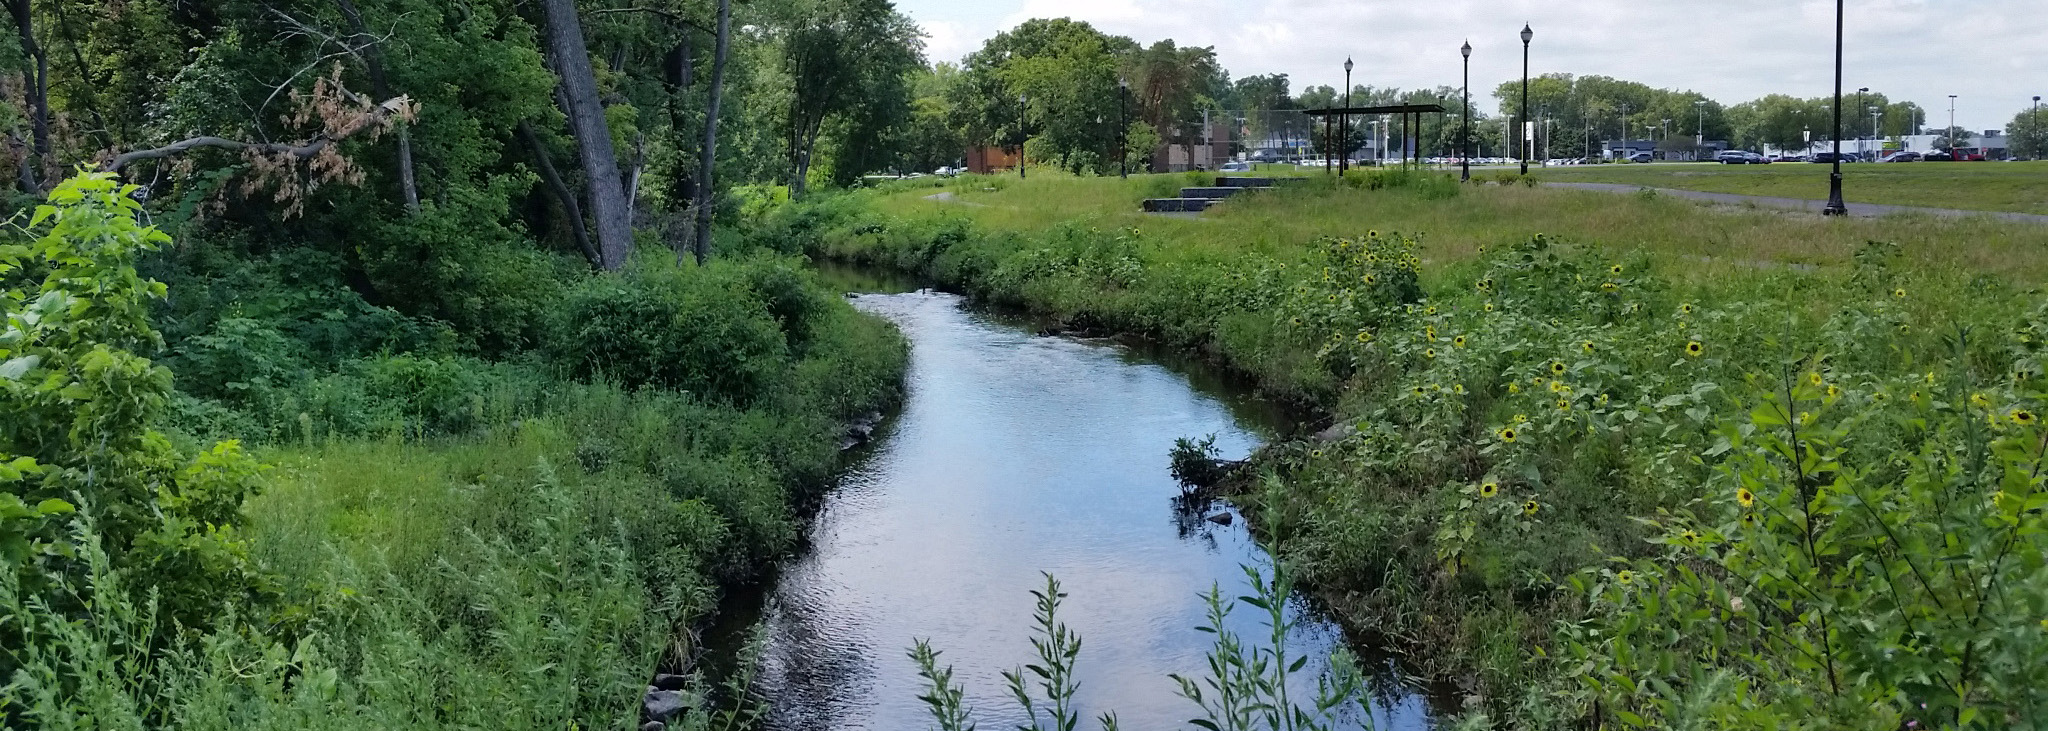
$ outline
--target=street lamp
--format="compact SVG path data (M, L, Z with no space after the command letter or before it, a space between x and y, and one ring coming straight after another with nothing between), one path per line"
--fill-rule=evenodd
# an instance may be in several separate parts
M1473 49L1468 40L1463 45L1461 49L1464 67L1464 84L1462 93L1463 105L1463 131L1461 139L1461 182L1470 182L1471 134L1471 118L1469 84L1469 65ZM2039 96L2034 98L2038 109Z
M1027 178L1026 169L1025 144L1028 140L1028 95L1020 94L1018 98L1020 109L1020 140L1018 156L1018 167L1020 175L1020 180Z
M1944 132L1943 137L1948 143L1948 149L1952 154L1955 147L1955 128L1956 104L1958 95L1950 94L1948 97L1951 103L1950 114L1950 123Z
M1845 0L1837 0L1837 20L1835 73L1834 118L1832 132L1834 157L1830 183L1830 197L1822 213L1826 216L1845 216L1848 212L1844 201L1842 188L1843 178L1841 170L1842 93Z
M1694 102L1698 112L1698 127L1696 133L1696 148L1704 148L1704 111L1707 100L1701 99Z
M1883 136L1880 130L1880 120L1882 112L1882 107L1877 105L1868 106L1868 111L1872 120L1872 140L1879 143L1878 151L1878 157L1882 157L1883 147L1882 142Z
M1529 64L1529 49L1534 33L1527 23L1519 34L1524 45L1524 72L1522 82L1522 93L1521 116L1524 125L1528 125L1529 113L1528 88ZM1521 161L1521 175L1528 175L1528 153L1525 134L1524 145L1520 155Z
M1127 97L1130 85L1128 78L1119 77L1119 118L1118 145L1120 161L1120 178L1128 179L1128 132L1129 126L1127 118L1128 110Z
M1350 151L1348 121L1348 111L1340 116L1340 128L1339 141L1343 156L1339 164L1339 174L1343 175L1348 169ZM1347 110L1351 107L1350 98L1352 89L1351 76L1354 66L1352 59L1348 56L1344 64L1346 84L1343 97L1344 105Z
M1870 91L1868 87L1862 87L1857 90L1857 99L1855 108L1860 110L1864 108L1864 95ZM1863 138L1859 132L1858 139L1857 151L1860 155L1864 151Z

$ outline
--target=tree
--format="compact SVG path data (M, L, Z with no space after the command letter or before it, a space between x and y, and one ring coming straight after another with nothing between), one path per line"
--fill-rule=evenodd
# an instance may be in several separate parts
M971 143L1023 148L1028 139L1045 137L1028 149L1065 168L1092 167L1099 173L1115 169L1106 151L1114 148L1118 121L1121 117L1119 79L1127 58L1138 49L1130 39L1104 35L1088 24L1065 19L1030 21L997 36L967 58L961 80L947 93L955 128ZM1141 94L1137 78L1131 78L1133 96Z
M544 0L549 51L558 79L562 105L580 154L602 266L612 271L623 267L631 252L633 235L630 209L604 107L584 38L575 0Z
M805 0L797 7L782 44L784 68L792 83L785 133L793 196L802 196L819 139L829 121L841 123L834 178L844 184L873 165L885 163L889 156L884 144L891 129L907 121L908 75L923 66L920 30L887 0Z
M701 171L693 206L695 213L695 227L693 241L693 253L698 264L702 267L709 259L713 220L712 201L714 189L719 122L726 69L729 57L731 0L719 0L716 26L715 55L701 156Z
M2006 127L2010 155L2028 159L2041 159L2048 158L2048 111L2034 109L2019 113Z
M1171 145L1176 143L1191 148L1206 131L1197 131L1191 128L1202 120L1202 112L1211 106L1207 93L1212 79L1220 72L1213 47L1179 47L1171 40L1163 40L1133 55L1126 69L1141 117L1163 135Z

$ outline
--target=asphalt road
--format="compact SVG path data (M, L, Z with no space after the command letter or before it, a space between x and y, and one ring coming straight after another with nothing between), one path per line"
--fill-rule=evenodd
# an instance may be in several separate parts
M1543 187L1619 193L1635 193L1647 188L1660 194L1696 201L1740 206L1745 205L1820 213L1826 205L1825 201L1816 200L1703 192L1626 184L1596 183L1546 182ZM1846 205L1850 216L1862 218L1879 218L1895 215L1925 215L1956 218L1985 217L2012 222L2048 224L2048 215L1967 210L1914 206L1850 203Z

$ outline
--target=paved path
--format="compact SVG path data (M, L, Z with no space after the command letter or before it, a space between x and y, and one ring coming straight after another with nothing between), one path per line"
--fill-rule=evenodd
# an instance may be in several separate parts
M1826 201L1775 197L1742 195L1661 188L1630 184L1547 182L1544 187L1618 193L1635 193L1647 188L1661 194L1690 200L1739 206L1745 205L1820 213ZM1877 218L1901 214L1916 214L1956 218L1987 217L1998 220L2023 223L2048 224L2048 215L2006 212L1980 211L1910 206L1848 203L1849 216L1863 218Z

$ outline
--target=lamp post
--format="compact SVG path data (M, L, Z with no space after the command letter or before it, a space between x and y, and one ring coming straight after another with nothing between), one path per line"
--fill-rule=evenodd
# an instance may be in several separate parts
M1698 125L1696 133L1696 148L1704 148L1704 111L1707 101L1703 99L1694 101L1695 106L1698 111Z
M1469 86L1469 65L1473 49L1468 40L1462 45L1461 52L1463 57L1464 75L1462 96L1463 102L1463 129L1460 146L1462 171L1461 182L1469 182L1470 178L1471 136L1470 124L1471 118ZM2035 97L2037 108L2039 97Z
M1882 106L1873 105L1868 107L1868 111L1871 117L1872 123L1872 132L1871 139L1879 144L1878 153L1877 157L1881 158L1883 153L1882 136L1880 129L1880 122L1882 111Z
M1529 118L1528 84L1529 68L1529 49L1534 33L1527 23L1519 34L1524 45L1524 72L1522 82L1522 99L1520 115L1523 124L1527 126ZM1521 175L1528 175L1528 151L1526 145L1526 135L1524 135L1524 146L1520 155L1521 161Z
M1119 107L1119 158L1120 178L1127 179L1129 174L1129 132L1130 128L1129 119L1129 80L1120 78Z
M1339 163L1339 174L1343 175L1348 169L1350 146L1349 141L1348 112L1340 116L1339 146L1342 150L1343 157ZM1350 98L1352 89L1351 77L1354 66L1352 59L1348 56L1344 64L1346 84L1343 97L1343 105L1347 110L1351 107Z
M1948 148L1952 154L1955 147L1955 125L1956 105L1957 95L1952 94L1947 96L1951 100L1950 117L1950 124L1944 134L1944 138L1948 140Z
M1021 179L1027 179L1026 168L1025 144L1028 140L1028 95L1020 94L1018 99L1020 107L1020 139L1018 157L1018 167Z
M1847 212L1842 189L1843 178L1841 168L1842 91L1845 1L1837 0L1837 14L1835 70L1834 118L1832 132L1834 156L1830 182L1830 197L1822 213L1826 216L1845 216Z

